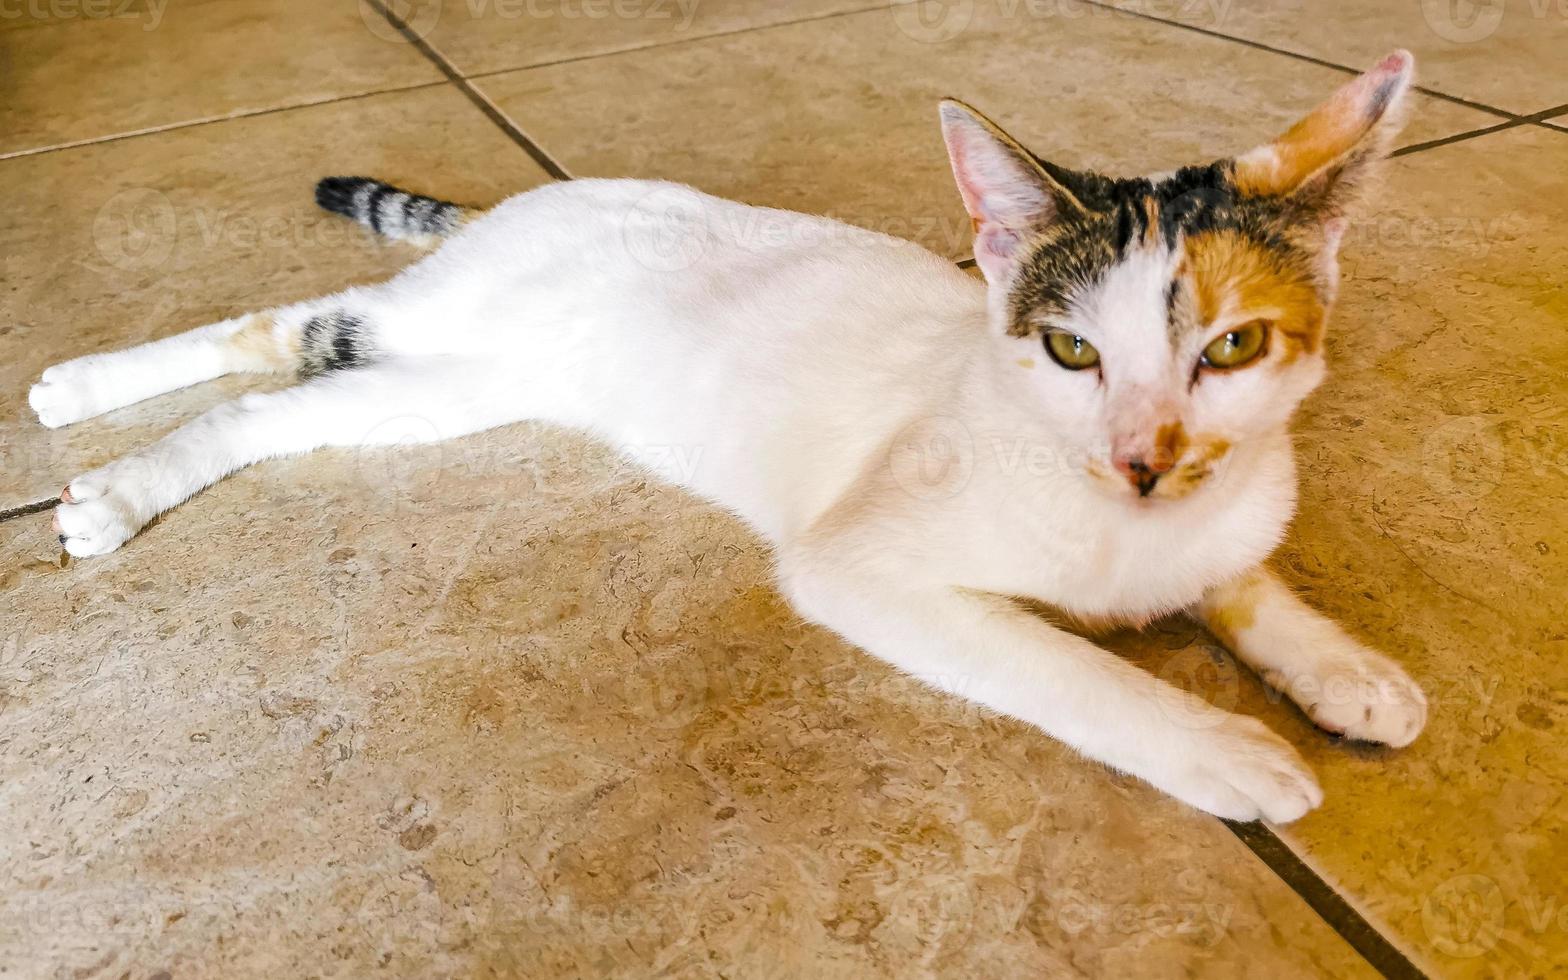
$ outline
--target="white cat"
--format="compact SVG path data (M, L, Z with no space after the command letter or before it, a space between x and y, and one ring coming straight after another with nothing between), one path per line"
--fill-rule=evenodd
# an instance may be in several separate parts
M1085 753L1223 818L1291 821L1321 803L1321 789L1293 749L1256 720L1216 711L1023 606L1040 602L1083 624L1134 623L1186 609L1327 730L1403 747L1423 728L1425 698L1402 670L1303 605L1263 565L1294 511L1295 479L1287 421L1324 374L1321 335L1337 282L1336 250L1354 195L1388 150L1414 62L1397 51L1275 141L1236 158L1145 180L1115 180L1042 162L962 103L944 101L940 114L954 173L977 232L976 256L987 285L911 243L815 217L730 203L672 183L580 179L523 193L482 214L356 177L323 180L317 200L385 235L440 247L389 282L226 321L127 350L52 366L29 394L41 423L56 427L230 372L301 371L303 384L222 405L142 451L70 481L55 514L65 550L82 557L113 552L152 518L241 466L326 445L371 445L408 436L388 419L418 417L423 438L443 439L527 418L583 428L743 518L775 547L781 586L801 613L907 672L1036 726Z

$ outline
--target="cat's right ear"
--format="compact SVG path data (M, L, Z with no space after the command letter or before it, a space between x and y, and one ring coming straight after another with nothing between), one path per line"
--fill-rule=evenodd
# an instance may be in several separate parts
M946 99L940 105L942 130L956 183L975 230L974 252L977 263L991 285L1000 286L1010 281L1026 241L1061 217L1064 210L1083 208L1070 192L1049 176L1034 156L979 112L958 100Z

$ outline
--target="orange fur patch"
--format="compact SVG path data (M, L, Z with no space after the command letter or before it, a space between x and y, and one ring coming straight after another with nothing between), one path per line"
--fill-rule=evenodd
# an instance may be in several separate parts
M1194 444L1195 450L1188 465L1199 466L1207 466L1220 458L1231 449L1231 444L1228 440L1217 437L1198 439Z
M252 314L243 326L226 340L224 350L232 371L260 373L281 372L292 369L298 360L298 335L281 342L276 335L274 318L268 313Z
M1154 196L1144 197L1144 208L1146 220L1143 242L1146 247L1153 247L1159 244L1160 238L1160 232L1158 202Z
M1268 319L1285 346L1286 363L1301 351L1314 353L1321 343L1326 313L1312 283L1292 270L1282 267L1277 257L1262 246L1235 231L1225 230L1199 233L1186 240L1188 268L1200 318L1205 324L1244 314Z
M1155 444L1156 458L1153 462L1155 470L1160 472L1162 465L1166 469L1173 467L1188 446L1188 439L1181 421L1162 424L1156 431Z
M1398 72L1408 70L1407 56L1391 58L1348 84L1272 142L1235 159L1234 183L1243 196L1283 195L1294 190L1315 174L1352 151L1383 115Z
M1266 595L1265 579L1262 573L1254 571L1217 590L1205 603L1202 610L1205 625L1227 648L1236 649L1240 632L1250 629L1256 621L1256 609Z
M1153 495L1165 499L1180 499L1193 491L1213 474L1213 464L1227 453L1232 446L1228 440L1215 437L1201 437L1191 441L1190 451L1174 470L1163 478L1155 488Z

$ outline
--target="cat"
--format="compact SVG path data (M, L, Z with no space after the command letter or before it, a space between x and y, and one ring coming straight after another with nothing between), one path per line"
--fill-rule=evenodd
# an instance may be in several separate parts
M54 428L230 372L299 372L301 384L224 403L141 451L71 480L54 512L64 550L81 558L115 551L151 519L242 466L323 446L374 445L407 437L384 421L416 415L430 441L533 418L585 430L743 519L774 548L779 586L799 613L919 679L1037 727L1086 755L1221 818L1291 822L1323 801L1314 775L1290 745L1257 720L1209 707L1040 614L1041 604L1078 624L1136 624L1184 610L1325 729L1349 738L1404 747L1423 729L1427 702L1403 669L1307 607L1265 566L1296 506L1289 418L1325 375L1323 333L1338 284L1336 252L1350 216L1389 151L1415 64L1400 50L1345 86L1281 136L1237 157L1139 180L1072 171L1038 158L971 107L946 99L938 112L951 166L974 229L978 278L913 243L817 217L742 205L666 182L585 179L540 186L482 213L361 178L325 178L317 202L391 239L438 247L390 281L216 323L116 353L90 355L49 368L29 394L39 421Z

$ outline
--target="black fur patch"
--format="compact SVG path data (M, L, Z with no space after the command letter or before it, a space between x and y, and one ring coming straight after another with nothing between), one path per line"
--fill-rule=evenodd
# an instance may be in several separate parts
M1082 205L1081 209L1063 201L1056 221L1031 243L1010 298L1011 332L1021 337L1035 331L1035 321L1064 314L1076 292L1090 288L1114 265L1149 238L1150 214L1155 215L1159 239L1168 245L1183 237L1219 230L1231 230L1253 239L1290 262L1307 260L1290 237L1292 223L1300 218L1285 201L1239 195L1232 180L1233 166L1230 160L1181 169L1158 183L1145 178L1114 178L1094 173L1067 170L1040 159L1043 170ZM1174 314L1178 296L1173 288L1166 299Z
M390 194L396 193L395 189L385 184L377 184L370 193L365 209L364 219L374 233L381 234L383 229L380 214L380 206L383 199Z
M364 177L327 177L318 182L315 194L318 206L350 218L381 236L397 239L427 236L442 237L452 232L460 225L466 209L459 205L404 191L384 182Z
M352 368L366 362L370 353L369 336L364 320L359 316L340 310L314 316L305 323L301 335L300 374L307 377L331 371Z
M357 195L362 188L375 182L368 178L358 177L327 177L319 181L315 190L315 200L318 205L326 210L359 220L356 204Z

